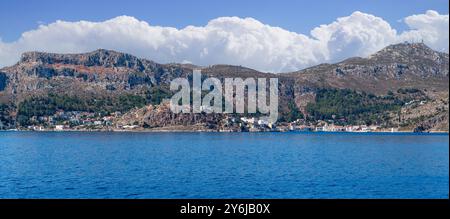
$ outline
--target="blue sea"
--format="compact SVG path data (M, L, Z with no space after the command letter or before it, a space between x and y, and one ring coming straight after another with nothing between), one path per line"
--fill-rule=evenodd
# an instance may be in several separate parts
M125 133L103 132L0 132L0 198L205 198L449 198L449 134L316 133L306 132L271 133Z

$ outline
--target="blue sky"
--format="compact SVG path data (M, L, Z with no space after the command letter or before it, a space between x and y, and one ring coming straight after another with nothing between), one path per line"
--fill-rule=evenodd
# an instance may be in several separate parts
M410 15L423 13L427 10L434 10L442 14L448 14L449 0L323 0L304 1L296 0L280 0L276 1L256 0L152 0L138 0L114 1L100 0L96 1L88 0L0 0L0 38L7 42L18 39L22 32L37 28L39 23L50 23L57 20L76 21L80 20L101 21L121 15L128 15L146 21L152 25L158 25L182 28L188 25L203 26L210 20L218 17L227 16L252 17L266 24L273 26L278 26L291 31L306 34L315 27L321 24L327 24L333 21L338 17L347 16L356 10L378 16L389 22L393 28L402 31L407 27L398 20Z
M17 62L23 52L36 51L59 53L78 53L89 52L99 48L120 51L162 63L177 62L201 65L222 64L241 65L267 72L289 72L323 63L334 63L350 57L366 57L389 45L404 42L423 42L434 50L449 53L449 0L314 0L310 1L290 0L267 1L263 0L198 0L132 1L44 0L0 0L0 67L11 65Z

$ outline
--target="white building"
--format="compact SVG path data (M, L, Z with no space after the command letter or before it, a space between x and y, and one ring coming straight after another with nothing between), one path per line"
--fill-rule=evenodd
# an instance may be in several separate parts
M269 123L267 120L263 119L259 119L257 123L258 123L258 125L262 126L263 125L267 125L268 127Z
M63 131L65 127L64 125L56 125L55 128L56 131Z

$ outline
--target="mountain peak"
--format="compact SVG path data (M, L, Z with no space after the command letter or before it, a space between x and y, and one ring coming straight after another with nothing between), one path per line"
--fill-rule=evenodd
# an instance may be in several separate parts
M407 42L406 40L406 42L394 44L388 45L390 46L385 47L385 49L389 48L394 49L403 49L405 50L416 49L433 50L424 43L422 42L416 42L418 43L412 42Z
M390 45L386 47L374 54L368 57L370 60L379 61L404 61L408 60L413 61L421 60L421 61L425 60L438 61L444 56L448 56L449 55L435 51L423 43L413 43L405 42L402 43Z
M136 68L142 70L142 60L132 55L125 53L119 52L112 50L98 49L91 52L74 54L63 54L40 52L36 51L26 52L22 54L19 64L24 63L30 63L53 64L68 64L77 65L92 66L115 67L121 67Z
M386 47L378 52L379 53L391 52L392 51L401 52L405 54L405 55L409 55L414 54L418 52L423 53L423 52L434 53L435 51L422 42L418 43L414 43L404 42L403 43L393 44Z
M86 54L93 55L97 54L98 55L108 55L112 56L117 55L125 55L132 56L132 55L125 53L120 52L113 50L104 49L100 48L101 49L97 49L91 52L86 53Z

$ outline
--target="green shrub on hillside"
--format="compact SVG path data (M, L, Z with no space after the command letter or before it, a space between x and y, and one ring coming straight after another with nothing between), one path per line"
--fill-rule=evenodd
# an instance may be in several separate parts
M355 124L359 123L368 124L379 124L388 118L386 114L390 111L398 111L404 102L395 99L378 97L372 94L368 94L364 92L361 93L347 89L319 89L316 95L315 103L309 103L307 106L307 110L312 119L317 120L335 120L339 121L343 124Z
M28 124L29 119L34 116L49 116L55 114L58 110L67 111L78 111L99 113L99 115L106 115L115 111L125 112L135 107L143 107L146 103L146 99L138 95L126 94L120 95L117 97L80 98L82 97L64 95L52 94L47 95L49 96L32 97L20 103L18 107L18 112L17 119L20 124L24 125Z

